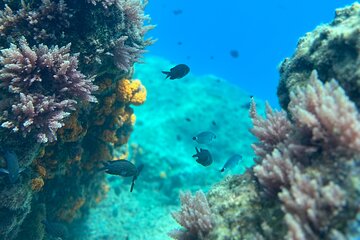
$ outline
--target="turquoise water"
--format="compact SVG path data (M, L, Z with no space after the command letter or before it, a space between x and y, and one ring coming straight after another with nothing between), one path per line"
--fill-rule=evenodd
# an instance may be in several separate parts
M163 240L170 239L193 240L215 240L292 239L296 240L339 239L359 239L360 169L359 59L360 49L360 3L339 11L352 1L287 1L283 0L247 2L231 0L216 1L114 0L36 0L30 1L0 0L0 240ZM234 155L242 156L237 165L227 161ZM178 68L179 64L186 64L191 71ZM205 133L205 143L195 137ZM231 166L222 173L223 166Z
M165 0L158 0L149 3L147 10L157 27L150 35L158 39L158 43L149 48L152 54L162 56L176 63L181 62L187 63L192 67L192 71L197 74L214 74L227 80L237 85L241 88L254 95L267 100L274 106L278 106L276 90L279 77L277 67L284 58L292 55L297 44L299 37L312 30L320 24L330 22L334 16L334 9L353 3L351 0L331 1L324 0L314 1L307 0L299 2L294 0L258 1L239 1L229 0L208 2L198 1L192 2L176 0L170 2ZM230 56L230 50L236 50L240 53L238 59ZM182 10L181 14L174 15L175 10Z

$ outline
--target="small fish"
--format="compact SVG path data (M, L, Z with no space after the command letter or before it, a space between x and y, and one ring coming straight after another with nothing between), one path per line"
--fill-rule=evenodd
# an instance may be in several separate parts
M174 67L169 70L171 71L162 71L162 73L167 74L166 79L169 78L172 80L177 79L179 79L183 77L189 73L190 69L187 65L183 64L179 64Z
M242 156L238 154L234 154L236 155L231 156L225 163L222 169L218 170L221 172L224 172L225 170L230 169L234 167L238 164L241 159L242 161Z
M52 236L52 237L59 238L64 240L68 238L69 236L68 228L67 228L65 224L60 223L56 222L50 222L46 220L43 220L42 223L44 224L46 233Z
M140 173L143 168L143 164L141 164L137 167L132 163L130 161L126 160L122 159L124 160L120 160L110 161L104 162L104 167L99 170L101 171L105 170L106 173L114 175L118 175L124 177L133 177L131 186L130 191L131 192L132 192L135 184L135 182Z
M212 142L216 137L216 136L213 132L207 131L203 131L205 132L202 132L193 137L192 139L200 144L208 144Z
M184 12L180 9L175 9L177 10L173 10L173 14L175 15L179 15L183 13Z
M0 167L0 172L6 174L8 174L9 181L13 184L14 183L18 180L19 176L19 174L25 169L20 169L17 155L12 151L6 151L4 155L7 165L7 169L1 168Z
M236 58L240 57L239 56L239 52L236 50L231 50L230 53L231 57Z
M200 148L200 152L199 149L195 147L197 153L192 156L194 159L195 157L197 158L196 161L200 164L204 166L210 166L212 163L213 162L211 154L208 150Z

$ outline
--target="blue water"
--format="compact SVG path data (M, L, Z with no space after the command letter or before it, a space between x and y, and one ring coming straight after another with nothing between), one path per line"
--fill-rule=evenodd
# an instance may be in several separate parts
M292 55L296 47L299 37L312 30L319 24L329 22L334 18L335 9L355 2L350 0L322 0L318 1L302 0L245 1L235 0L209 1L191 0L158 0L150 1L146 10L151 15L153 24L158 26L148 34L156 38L158 42L149 48L150 54L162 56L169 59L175 63L187 63L195 74L214 74L235 83L251 94L268 101L274 106L278 106L276 91L279 78L277 67L284 58ZM230 54L231 49L239 52L238 58L233 58ZM176 15L173 11L182 12Z

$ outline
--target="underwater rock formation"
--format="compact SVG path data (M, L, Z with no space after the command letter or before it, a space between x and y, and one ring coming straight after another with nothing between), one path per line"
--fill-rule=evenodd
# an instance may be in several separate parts
M290 99L290 92L298 86L306 85L313 69L317 70L320 80L326 82L334 78L339 81L340 86L345 89L346 93L357 106L360 106L360 83L359 60L360 34L359 30L360 18L360 3L354 3L353 5L336 10L335 15L335 19L329 24L320 25L313 31L308 33L299 40L296 51L293 56L284 60L280 66L280 82L277 93L282 108L286 109Z
M257 157L255 166L244 174L230 177L216 185L210 190L207 197L214 220L214 226L205 239L278 239L310 240L325 239L350 239L354 236L359 236L358 226L360 199L360 161L360 143L359 82L357 57L358 53L358 25L360 5L356 3L351 6L337 11L336 19L331 25L319 27L300 41L298 50L292 59L284 60L281 69L281 81L279 87L279 98L285 110L275 111L267 104L266 109L266 118L261 117L256 110L255 102L252 98L250 113L253 123L251 131L259 140L252 146Z
M209 235L211 239L267 239L346 239L350 237L349 226L356 218L360 202L359 172L360 142L360 114L357 110L354 103L349 100L344 91L335 80L324 84L318 79L315 71L311 74L310 84L291 93L289 109L292 114L292 121L288 120L285 112L276 112L267 106L267 119L262 118L257 113L254 100L252 100L250 112L254 125L252 131L260 141L253 146L258 158L257 165L242 176L235 176L215 186L209 193L208 197L211 210L216 217L214 229ZM286 124L279 126L281 122ZM332 104L328 107L327 102Z
M18 158L20 170L24 169L16 183L10 184L6 176L0 176L0 239L43 239L46 234L43 222L57 222L70 230L71 239L76 239L76 231L71 231L86 215L90 207L101 201L108 190L103 174L97 172L101 160L112 160L114 146L120 146L126 143L132 130L136 118L130 105L140 105L146 100L146 90L139 80L132 81L133 64L139 60L146 47L154 42L150 39L144 39L145 33L153 27L143 22L151 19L143 13L147 1L135 0L93 1L83 0L77 1L63 0L7 1L0 1L0 76L0 156L6 151L13 151ZM6 169L6 160L0 157L0 167Z

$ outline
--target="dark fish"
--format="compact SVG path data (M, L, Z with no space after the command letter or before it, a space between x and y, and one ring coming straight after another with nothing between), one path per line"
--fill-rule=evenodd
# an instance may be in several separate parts
M173 14L175 15L179 15L183 13L184 12L180 9L176 9L178 10L173 10Z
M3 173L8 174L9 179L10 183L14 183L18 180L19 176L19 174L24 170L19 168L19 164L18 159L16 155L13 151L6 151L4 155L7 165L7 169L1 168L0 167L0 172Z
M197 158L196 161L200 164L204 166L207 166L211 165L213 161L212 158L211 154L208 150L200 148L200 152L199 149L195 147L197 153L192 156L192 157Z
M181 45L182 45L182 42L180 41L176 44Z
M189 122L191 121L191 119L187 117L187 118L184 119Z
M131 193L135 184L135 181L139 175L143 167L143 163L137 167L134 164L127 160L114 160L116 161L112 161L104 162L104 167L100 169L102 172L104 169L106 173L114 175L118 175L124 177L133 177L131 186L130 191Z
M236 154L232 156L227 160L222 169L220 169L220 172L224 172L225 170L230 169L234 167L238 164L241 159L242 161L242 156L238 154Z
M64 224L56 222L50 222L46 220L43 220L42 223L44 224L46 233L56 238L67 239L69 236L68 228Z
M167 74L166 79L169 78L172 80L177 79L179 79L183 77L189 73L190 69L187 65L183 64L179 64L169 70L171 71L162 71L162 73Z
M207 131L203 131L205 132L202 132L193 137L192 139L200 144L208 144L212 142L216 137L216 136L213 132Z
M231 50L230 53L231 57L236 58L240 57L239 56L239 52L236 50Z
M215 126L217 125L215 121L212 121L212 125Z

